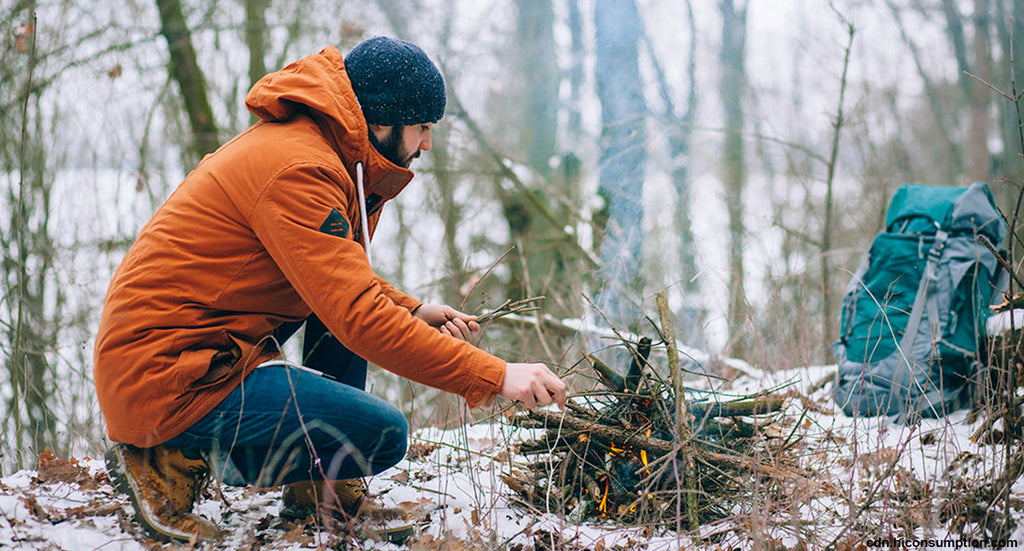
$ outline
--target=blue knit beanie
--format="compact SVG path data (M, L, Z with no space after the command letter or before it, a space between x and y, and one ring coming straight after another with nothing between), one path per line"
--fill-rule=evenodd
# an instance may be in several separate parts
M443 117L446 104L445 83L439 71L422 49L410 42L386 37L375 37L362 42L350 51L344 60L346 69L367 123L386 126L411 125L436 122Z

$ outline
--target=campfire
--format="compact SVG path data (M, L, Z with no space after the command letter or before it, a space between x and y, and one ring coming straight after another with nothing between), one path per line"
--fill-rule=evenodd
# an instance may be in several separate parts
M734 504L759 483L762 489L771 486L772 479L795 474L781 457L789 443L780 429L771 430L781 415L784 399L776 395L756 395L721 402L712 393L699 400L686 400L687 393L680 383L678 360L668 351L672 382L666 380L650 359L652 339L644 337L635 342L622 341L633 357L623 376L594 356L585 357L605 388L575 395L564 412L532 409L515 416L514 423L523 428L545 429L540 437L523 443L518 451L529 460L515 465L503 479L516 492L518 503L535 511L559 512L575 520L610 519L629 524L656 524L693 530L702 524L730 515Z

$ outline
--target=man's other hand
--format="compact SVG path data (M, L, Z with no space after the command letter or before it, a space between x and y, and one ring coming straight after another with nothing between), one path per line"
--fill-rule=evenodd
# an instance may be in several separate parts
M545 365L541 363L507 363L505 377L498 395L508 399L517 401L529 408L557 403L561 409L565 409L566 393L566 387L564 382Z
M459 311L447 305L431 304L423 304L413 312L413 316L425 321L429 325L436 328L442 333L469 342L480 335L481 328L476 320L476 316L472 316Z

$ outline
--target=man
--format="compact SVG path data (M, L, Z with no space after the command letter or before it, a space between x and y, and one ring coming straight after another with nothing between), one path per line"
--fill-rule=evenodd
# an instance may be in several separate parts
M357 45L345 58L332 47L264 77L249 92L246 106L263 120L202 160L145 226L115 274L107 295L95 348L95 382L113 446L106 456L114 484L131 497L138 519L150 534L163 539L216 539L217 527L190 512L210 469L228 484L284 485L282 515L303 517L322 503L341 516L367 508L358 478L377 473L399 462L406 451L407 422L396 407L363 391L367 360L406 378L464 396L471 407L489 403L497 394L530 407L565 402L565 384L542 364L506 363L466 342L481 330L474 318L447 306L424 304L398 291L371 271L368 248L383 205L411 181L410 163L431 146L431 126L443 117L446 99L443 79L434 64L412 43L380 36ZM302 363L318 371L280 360L279 344L305 322Z

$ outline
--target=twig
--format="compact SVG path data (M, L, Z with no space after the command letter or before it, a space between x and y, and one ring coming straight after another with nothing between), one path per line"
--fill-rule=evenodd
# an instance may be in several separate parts
M995 257L999 263L1009 275L1020 287L1024 288L1024 282L1014 273L1014 269L1012 267L1003 256L988 239L986 236L979 234L978 239Z
M495 309L486 313L477 316L477 322L483 324L508 315L536 311L540 309L535 303L546 300L547 296L538 296L524 299L517 301L506 300L502 305Z
M459 306L460 312L465 306L465 304L476 288L494 269L499 264L510 254L516 249L516 245L512 245L496 260L487 268L481 277L477 279L465 294L463 299Z

